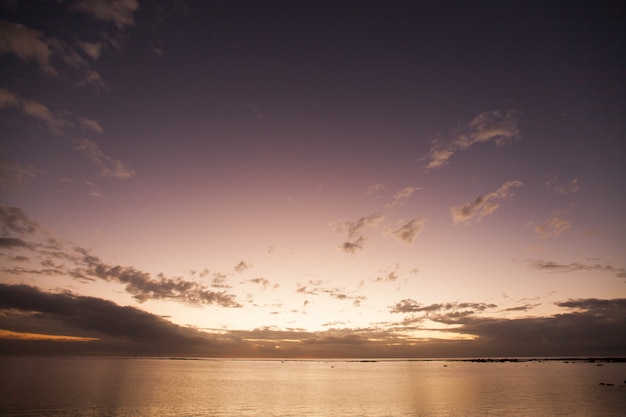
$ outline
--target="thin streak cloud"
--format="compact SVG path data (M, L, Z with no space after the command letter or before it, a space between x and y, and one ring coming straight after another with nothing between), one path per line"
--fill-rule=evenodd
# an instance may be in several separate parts
M459 206L451 207L452 219L455 224L470 223L475 223L479 222L485 217L494 213L500 206L499 201L514 196L510 190L515 187L520 187L524 185L521 181L507 181L495 191L487 194L480 195L473 201Z
M512 141L520 138L520 132L518 126L518 120L519 116L518 112L509 110L510 111L493 111L482 113L470 121L468 125L462 128L460 127L453 133L451 142L439 137L432 140L431 148L427 156L428 162L424 169L427 171L440 168L448 164L450 159L454 153L465 150L477 143L483 143L492 141L498 146L503 146Z

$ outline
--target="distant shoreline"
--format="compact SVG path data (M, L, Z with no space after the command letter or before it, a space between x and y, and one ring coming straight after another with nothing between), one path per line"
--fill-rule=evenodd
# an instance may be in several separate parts
M590 363L626 363L626 357L528 357L516 358L512 357L506 358L396 358L274 358L252 357L199 357L157 356L96 356L86 355L82 356L68 355L0 355L0 359L21 358L59 359L63 358L70 359L117 359L156 360L179 361L212 361L216 360L235 361L255 361L278 362L337 362L360 363L395 362L461 362L484 363L513 363L536 362L557 362Z

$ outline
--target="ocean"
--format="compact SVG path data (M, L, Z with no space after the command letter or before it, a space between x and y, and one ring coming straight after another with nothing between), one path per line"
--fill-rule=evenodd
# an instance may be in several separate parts
M322 417L357 416L381 417L386 416L621 416L626 415L626 363L554 360L483 362L444 360L374 360L275 360L102 358L85 357L69 358L6 358L0 358L0 416L108 416L149 417L182 416L318 416Z

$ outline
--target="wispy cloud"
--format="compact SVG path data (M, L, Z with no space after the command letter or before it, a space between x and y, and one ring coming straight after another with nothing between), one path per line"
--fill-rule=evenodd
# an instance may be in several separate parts
M296 293L313 296L317 296L323 294L325 294L339 301L347 300L352 301L354 307L358 307L366 298L365 296L355 295L348 292L344 288L330 287L326 287L322 285L322 281L318 280L311 280L304 284L297 283L296 288ZM305 305L309 303L309 301L305 301Z
M408 186L400 190L395 193L391 202L386 205L387 208L391 208L404 205L406 199L407 199L412 195L414 191L420 190L419 187Z
M7 159L0 153L0 189L12 189L21 190L32 180L37 177L37 170L33 167L27 164L24 164L17 161Z
M609 263L597 263L589 264L576 262L572 263L559 263L551 261L536 259L528 259L526 262L529 267L533 269L557 273L567 273L581 271L590 271L592 272L597 271L614 273L617 277L626 278L626 269L622 267L617 267Z
M395 282L398 280L399 276L399 265L395 265L397 266L391 271L381 271L381 275L377 276L374 280L376 282Z
M170 278L160 274L155 276L132 267L112 266L103 262L83 249L77 248L77 252L83 255L81 260L83 265L72 270L72 275L77 275L89 277L95 277L107 281L117 282L125 285L125 290L140 302L155 299L178 301L189 304L213 304L225 307L241 307L232 294L228 294L222 291L213 291L201 284L194 281L189 281L178 277Z
M23 25L6 21L7 20L0 20L0 52L13 54L23 61L28 62L32 61L38 64L41 70L47 75L54 76L58 74L57 70L50 63L52 53L45 39L43 32L29 28Z
M40 31L21 24L0 20L0 52L11 54L23 61L36 63L44 74L48 76L56 77L69 71L74 79L77 86L89 86L94 88L98 91L104 91L108 89L101 77L90 63L82 56L80 52L87 54L92 58L99 56L94 43L82 42L77 43L78 48L56 37L47 35Z
M22 97L18 94L8 90L0 88L0 108L14 108L29 116L44 122L49 131L57 135L70 136L72 128L78 127L83 130L101 134L104 130L98 121L90 118L80 117L73 119L65 111L65 117L55 115L46 105L33 100ZM92 160L99 167L100 176L113 178L121 180L131 178L136 173L122 162L106 155L94 141L86 138L74 140L74 148L78 151ZM13 172L25 174L23 170ZM24 178L23 176L16 179Z
M453 222L457 224L469 222L478 222L488 215L492 214L498 209L500 205L499 201L508 198L512 196L511 188L524 186L521 181L507 181L495 191L490 193L478 196L474 201L458 206L451 208Z
M578 178L574 178L569 181L563 182L559 180L556 176L551 176L546 180L545 185L547 189L561 195L565 195L575 193L581 190L580 182Z
M19 208L0 205L0 232L2 236L0 247L0 255L6 255L4 250L13 251L20 250L34 255L33 260L37 259L41 267L33 266L27 270L21 267L6 267L3 271L14 275L33 274L67 276L82 282L92 281L96 279L119 283L125 286L125 290L141 303L151 299L170 300L193 305L211 304L226 307L240 307L236 297L223 291L214 291L201 283L177 277L168 277L162 274L153 275L131 266L109 265L80 247L70 247L54 238L50 232L28 217L24 211ZM229 288L225 283L226 274L213 273L212 287Z
M534 231L538 234L544 239L551 238L557 238L564 232L571 228L572 221L563 217L570 209L565 210L558 210L552 213L552 214L543 224L535 226Z
M412 299L404 299L389 308L390 313L425 313L446 312L463 310L480 311L496 308L497 305L489 303L456 302L450 303L439 303L427 305L424 305Z
M100 176L114 178L120 180L128 179L135 175L135 171L129 168L122 162L116 159L106 156L104 153L94 141L86 138L82 138L75 141L74 145L75 149L93 161L99 168L100 172Z
M104 130L98 121L93 119L87 118L79 118L78 121L80 128L84 130L89 131L100 134L104 132Z
M460 127L453 132L452 138L447 140L440 137L433 139L430 150L426 157L428 162L424 169L429 170L440 168L446 165L451 157L455 152L462 151L477 143L482 143L493 141L498 146L502 146L513 140L517 139L521 136L518 127L518 119L519 115L516 111L493 111L482 113L470 121L468 125L464 127Z
M121 29L134 25L134 20L133 15L135 11L139 9L139 3L135 0L79 0L72 6L76 10L85 13L96 19L107 22L111 22L117 27Z
M378 183L374 183L368 187L365 193L367 195L373 195L377 198L380 198L380 193L384 191L385 187L383 183L377 182Z
M21 97L20 95L8 90L0 88L0 108L11 109L9 108L14 108L29 116L45 122L48 128L52 133L61 134L65 128L70 124L65 118L59 116L55 116L47 106L36 101Z

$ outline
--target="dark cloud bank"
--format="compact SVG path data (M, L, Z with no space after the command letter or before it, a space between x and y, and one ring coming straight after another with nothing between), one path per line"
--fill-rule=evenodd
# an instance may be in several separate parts
M512 319L478 317L473 313L493 306L471 303L451 303L422 306L411 300L403 300L389 310L399 314L427 314L429 319L440 323L461 325L452 331L474 336L474 340L409 339L404 336L407 328L390 324L385 327L364 329L332 329L322 332L307 332L300 329L279 330L268 328L211 333L177 325L163 318L133 307L123 306L98 298L82 296L67 292L45 292L33 286L0 284L0 329L13 332L97 338L93 341L71 341L23 340L6 336L0 339L0 354L15 354L156 355L239 357L489 357L516 356L623 356L626 351L626 299L601 300L595 299L570 300L556 304L566 312L549 317ZM404 320L413 324L418 320Z

